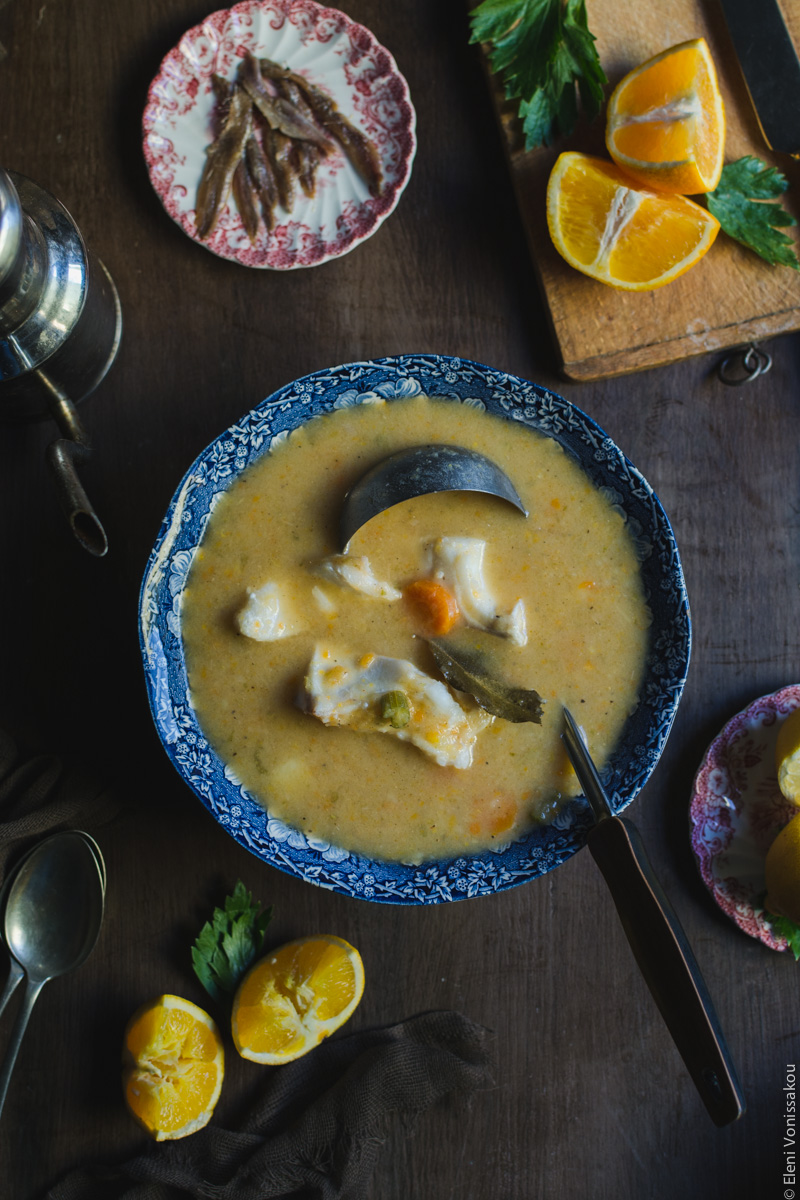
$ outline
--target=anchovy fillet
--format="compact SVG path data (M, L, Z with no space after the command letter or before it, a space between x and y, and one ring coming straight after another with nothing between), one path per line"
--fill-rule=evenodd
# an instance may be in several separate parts
M248 172L258 196L265 225L269 233L275 228L275 207L278 202L278 190L273 168L256 136L251 136L246 143L245 154Z
M247 138L252 131L251 104L248 96L239 89L235 89L230 98L229 108L220 135L208 149L206 161L198 189L196 208L196 222L198 235L202 240L209 236L227 202L237 165L241 159Z
M305 116L291 103L279 95L272 95L266 87L260 69L258 60L248 53L243 59L238 70L238 79L252 101L264 117L272 129L280 132L288 137L311 142L317 146L323 154L329 153L332 148L330 140L320 128Z
M258 231L259 218L255 203L255 194L252 180L247 168L246 157L241 157L237 165L232 179L232 189L235 202L240 213L245 231L251 244L255 242Z

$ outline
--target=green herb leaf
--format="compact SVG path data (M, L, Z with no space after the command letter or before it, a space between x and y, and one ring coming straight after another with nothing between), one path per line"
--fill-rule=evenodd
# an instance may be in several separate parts
M755 252L772 265L784 265L800 270L792 239L779 230L796 224L795 220L776 200L787 190L788 182L785 176L774 167L769 167L756 157L748 155L724 167L720 181L715 191L706 196L707 208L718 220L724 232Z
M462 636L457 640L431 639L429 643L438 667L445 680L456 689L471 694L483 708L495 715L515 723L530 722L541 724L543 700L535 690L512 687L496 677L480 645L470 644Z
M253 902L251 894L239 880L232 895L226 898L222 909L215 907L211 921L204 924L192 948L192 960L195 973L206 991L221 1004L234 992L245 972L262 951L267 927L273 915L273 907L260 911L258 902Z
M471 12L471 42L488 43L490 68L501 77L507 99L520 99L519 114L523 127L526 149L552 142L557 132L567 135L574 129L577 118L576 85L582 103L590 119L597 115L603 103L603 86L607 81L596 51L594 37L588 29L585 0L485 0Z
M785 938L790 949L793 953L796 961L800 961L800 926L786 917L767 914L772 929L776 936Z

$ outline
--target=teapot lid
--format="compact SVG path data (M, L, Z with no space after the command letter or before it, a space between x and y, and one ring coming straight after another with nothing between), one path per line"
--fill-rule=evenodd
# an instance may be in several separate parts
M22 244L23 232L23 216L18 194L10 177L6 171L0 168L0 305L4 300L4 285L14 275Z
M82 238L69 213L52 195L19 173L0 170L0 230L7 230L0 240L0 388L7 394L5 384L38 369L65 344L74 330L83 310L87 289L87 258ZM2 250L7 239L7 254Z

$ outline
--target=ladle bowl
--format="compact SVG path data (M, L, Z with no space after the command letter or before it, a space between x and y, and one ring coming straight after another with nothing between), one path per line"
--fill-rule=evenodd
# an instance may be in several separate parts
M104 907L104 869L89 841L76 830L53 835L37 845L19 865L6 895L3 919L3 936L12 958L26 976L26 988L0 1075L0 1113L3 1107L13 1069L32 1009L45 983L80 967L94 948L102 922Z
M472 491L496 496L512 504L526 517L527 511L512 482L497 464L479 452L458 446L444 445L422 445L394 454L383 460L361 477L344 497L340 519L340 543L345 553L351 539L360 527L384 510L413 497L444 491Z

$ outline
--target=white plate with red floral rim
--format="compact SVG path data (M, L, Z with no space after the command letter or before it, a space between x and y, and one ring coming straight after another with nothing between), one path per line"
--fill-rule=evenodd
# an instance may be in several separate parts
M389 52L380 45L371 32L337 10L306 0L248 0L216 12L188 31L164 59L150 87L143 119L143 147L152 185L170 217L194 240L219 256L252 268L278 269L310 267L342 255L370 236L394 209L409 178L416 147L415 116L407 84ZM255 243L251 243L232 199L205 240L199 239L195 221L195 201L207 148L212 143L215 102L211 79L214 73L231 80L245 51L271 59L304 75L333 99L340 112L370 138L378 152L382 174L380 193L374 197L340 150L328 156L318 167L316 193L311 199L299 193L288 213L278 208L276 228L268 235L262 220Z
M778 786L775 759L775 744L780 726L789 713L800 706L800 685L790 685L754 701L730 720L709 747L694 780L690 810L692 847L703 879L716 903L743 931L776 951L788 950L787 939L776 932L762 903L766 889L764 863L769 845L798 810L782 794Z

